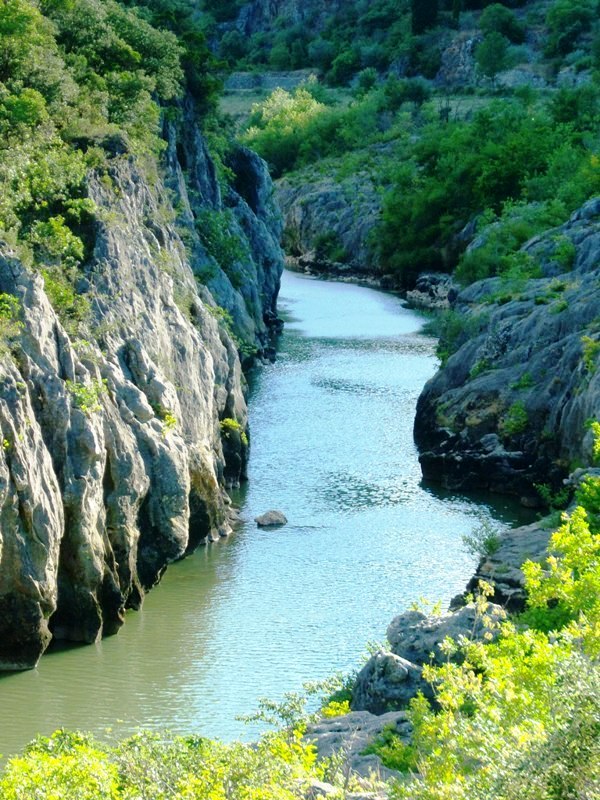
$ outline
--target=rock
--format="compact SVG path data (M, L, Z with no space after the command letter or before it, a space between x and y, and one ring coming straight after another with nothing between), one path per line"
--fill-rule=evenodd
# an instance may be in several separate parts
M591 463L592 434L585 427L586 420L600 414L600 370L585 352L598 341L597 310L600 304L600 199L594 198L577 211L566 224L531 239L521 250L539 264L543 277L529 282L518 292L505 292L499 279L494 278L472 284L460 293L453 308L464 316L463 332L459 334L458 349L424 388L417 405L415 432L424 477L452 489L475 488L513 494L529 503L537 494L534 484L543 483L559 489L573 462ZM481 243L477 238L469 248L476 249Z
M474 604L468 604L454 612L449 612L438 616L432 615L428 616L419 611L407 611L393 619L387 630L387 636L392 652L419 666L430 663L443 664L447 658L438 645L448 637L456 641L463 637L477 641L482 639L487 630L477 613ZM494 620L499 621L505 618L504 610L499 606L490 603L486 614Z
M458 296L458 288L450 275L442 273L423 273L417 279L414 289L407 292L406 297L408 304L416 308L431 310L449 309L454 303Z
M278 527L286 525L288 521L284 514L280 511L275 510L271 510L255 518L258 527Z
M356 173L341 180L327 177L309 168L293 179L284 178L276 182L276 195L284 217L284 244L291 258L291 267L310 273L338 276L351 274L357 277L379 276L379 268L369 240L370 235L379 219L381 208L381 196L370 172ZM373 147L374 157L390 148L386 145Z
M332 784L315 780L310 785L305 796L306 800L318 800L321 798L334 797L339 794L338 790Z
M272 30L281 27L290 27L301 24L305 28L315 32L321 29L329 14L334 13L343 6L345 0L330 0L325 10L322 3L315 0L252 0L242 5L238 18L234 24L235 28L247 36Z
M381 650L374 654L359 673L352 691L351 708L355 711L367 711L373 714L381 714L392 709L406 708L412 699L420 692L433 700L432 687L422 678L421 667L426 664L443 664L448 657L440 648L440 644L448 637L458 643L464 637L476 641L482 639L488 630L478 616L473 603L439 616L428 616L418 611L408 611L395 618L388 627L387 637L391 647L391 653ZM505 617L503 609L490 603L487 614L494 620L499 621ZM458 652L454 658L461 658Z
M551 526L544 527L541 522L505 531L502 535L498 549L492 554L481 559L474 575L467 586L467 592L475 591L481 579L494 586L494 593L490 600L514 613L525 609L526 595L524 585L524 577L521 567L526 560L541 562L545 557L551 533ZM462 602L460 596L456 602Z
M89 195L98 210L92 258L82 267L78 286L91 310L80 331L51 306L42 277L26 269L7 245L0 241L0 290L18 297L23 326L8 355L0 361L0 580L0 670L33 668L52 637L86 643L116 632L123 623L126 608L139 607L145 592L159 581L168 564L202 544L229 533L226 483L241 480L248 448L241 435L234 450L224 454L220 421L231 417L244 430L248 419L238 349L215 306L228 310L241 337L259 351L271 346L268 320L276 319L276 300L284 258L278 244L281 223L271 200L272 190L265 165L251 151L241 150L234 159L239 188L222 197L215 170L189 101L183 104L181 134L171 122L165 128L164 176L149 181L128 156L110 149L107 176L88 175ZM195 220L204 212L218 214L244 249L243 290L238 290L201 243Z
M411 727L404 712L391 712L377 716L363 710L332 718L322 718L318 722L308 726L306 738L315 744L319 759L341 756L350 770L355 774L364 778L385 780L398 774L384 767L378 757L373 754L366 755L362 752L385 728L392 726L401 737L407 741L410 736Z
M392 709L396 710L402 707L406 707L423 683L421 679L420 670L416 665L393 653L380 650L371 657L358 675L352 693L352 710L367 710L374 714L382 714Z
M435 79L436 84L443 86L459 86L476 84L476 66L474 56L474 52L482 37L480 31L471 31L457 34L442 51L440 69Z

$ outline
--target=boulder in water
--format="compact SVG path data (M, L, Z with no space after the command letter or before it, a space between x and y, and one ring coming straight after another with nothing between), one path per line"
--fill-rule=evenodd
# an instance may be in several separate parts
M271 510L255 518L258 527L279 527L287 524L287 519L281 511Z

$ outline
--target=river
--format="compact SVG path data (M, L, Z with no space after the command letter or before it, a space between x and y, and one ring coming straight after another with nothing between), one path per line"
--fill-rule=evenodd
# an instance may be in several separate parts
M355 285L318 281L287 272L284 277L279 306L287 322L275 363L258 369L250 384L251 457L249 485L235 497L246 523L229 539L197 551L192 557L170 567L160 585L148 595L142 611L130 613L122 632L93 646L65 648L46 654L37 670L0 677L0 754L13 754L38 732L47 733L61 726L121 737L140 727L197 733L229 739L248 735L237 715L253 712L261 695L275 698L310 681L356 667L369 640L382 640L389 620L421 596L446 603L464 587L475 562L462 546L462 535L474 529L482 515L496 521L499 527L519 521L519 510L509 500L467 497L422 486L412 429L416 400L423 385L436 369L433 340L421 334L422 318L402 305L398 297ZM279 530L257 530L252 518L270 508L283 509L290 523Z

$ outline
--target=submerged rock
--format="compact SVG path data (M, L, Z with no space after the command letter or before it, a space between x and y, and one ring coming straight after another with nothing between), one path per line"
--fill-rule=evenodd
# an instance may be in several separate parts
M280 527L286 525L288 521L284 514L280 511L275 510L271 510L255 518L258 527Z

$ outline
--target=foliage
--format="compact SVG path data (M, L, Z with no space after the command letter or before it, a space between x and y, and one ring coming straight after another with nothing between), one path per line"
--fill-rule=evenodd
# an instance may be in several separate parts
M550 106L540 106L533 115L524 100L515 99L492 103L473 114L472 119L429 122L412 143L403 144L397 164L391 171L389 190L384 198L382 221L375 237L379 256L385 269L395 274L398 284L411 285L417 273L425 269L452 269L461 257L460 233L469 220L480 219L477 245L462 258L458 272L461 281L468 282L507 271L514 263L512 256L527 239L544 228L564 222L572 211L600 190L600 160L597 156L597 117L579 106L581 114L567 122L559 121ZM576 130L578 125L590 133L584 137ZM569 254L558 253L566 263Z
M196 216L196 228L201 240L207 251L230 277L234 278L233 268L237 263L249 258L248 252L242 243L240 236L236 231L234 218L231 210L218 211L210 209L203 209Z
M565 55L573 50L583 34L589 31L593 23L598 17L598 5L597 0L555 0L548 10L546 17L546 22L549 32L546 48L547 55Z
M344 700L340 702L338 701L332 700L321 709L322 716L326 718L333 718L350 713L351 709L349 700Z
M494 32L498 33L507 38L510 42L518 44L524 42L524 29L512 10L499 3L493 3L484 9L479 19L479 25L482 31L487 34Z
M462 540L468 552L472 555L482 558L488 557L494 555L499 549L501 542L501 538L498 532L488 520L482 519L477 527L471 533L463 535Z
M154 159L165 148L161 135L161 110L182 95L185 83L202 109L210 106L217 85L208 73L214 63L204 43L194 6L187 0L122 0L43 0L39 4L24 0L6 0L0 14L0 237L11 242L23 260L44 272L47 293L68 331L74 334L89 310L89 302L78 294L77 268L90 257L94 242L95 206L87 196L86 180L90 169L103 170L115 144L142 159Z
M475 54L477 66L480 72L485 76L494 80L498 72L505 70L509 64L509 42L506 36L495 30L492 30L477 47Z
M529 424L529 420L527 411L522 401L515 401L508 409L500 423L500 428L503 434L510 436L514 436L524 432Z
M598 358L600 354L600 341L596 340L589 336L585 335L581 337L583 361L584 366L587 372L591 374L595 373L598 365Z
M20 320L21 308L21 304L18 298L13 295L5 293L0 293L0 355L5 355L10 349L11 345L21 331L23 324Z
M220 423L220 428L222 435L229 438L233 432L239 435L241 443L245 446L249 445L248 438L246 433L239 422L232 418L224 418Z
M309 778L316 774L314 749L301 741L299 734L289 738L277 733L266 734L256 745L224 744L197 736L171 737L142 732L113 747L95 742L90 736L58 731L48 738L38 737L21 756L9 761L0 778L0 793L4 800L63 800L132 800L139 797L148 800L254 800L298 800L304 797Z
M424 329L426 333L438 337L438 343L436 349L436 353L441 362L442 366L446 364L448 360L468 339L472 337L483 328L487 321L487 316L483 314L464 314L452 309L438 311L426 324Z
M73 381L69 380L66 381L66 387L68 391L72 396L74 405L84 413L88 415L101 410L101 397L107 390L106 380L93 379L88 382L84 382L77 380Z
M76 335L82 325L88 320L90 313L90 302L84 295L77 294L74 287L75 274L73 269L65 270L56 267L41 270L44 280L45 291L61 322L69 334Z
M381 733L362 751L364 755L374 754L378 756L385 767L402 772L411 772L415 767L415 763L416 751L414 747L405 741L398 734L395 725L386 725Z

